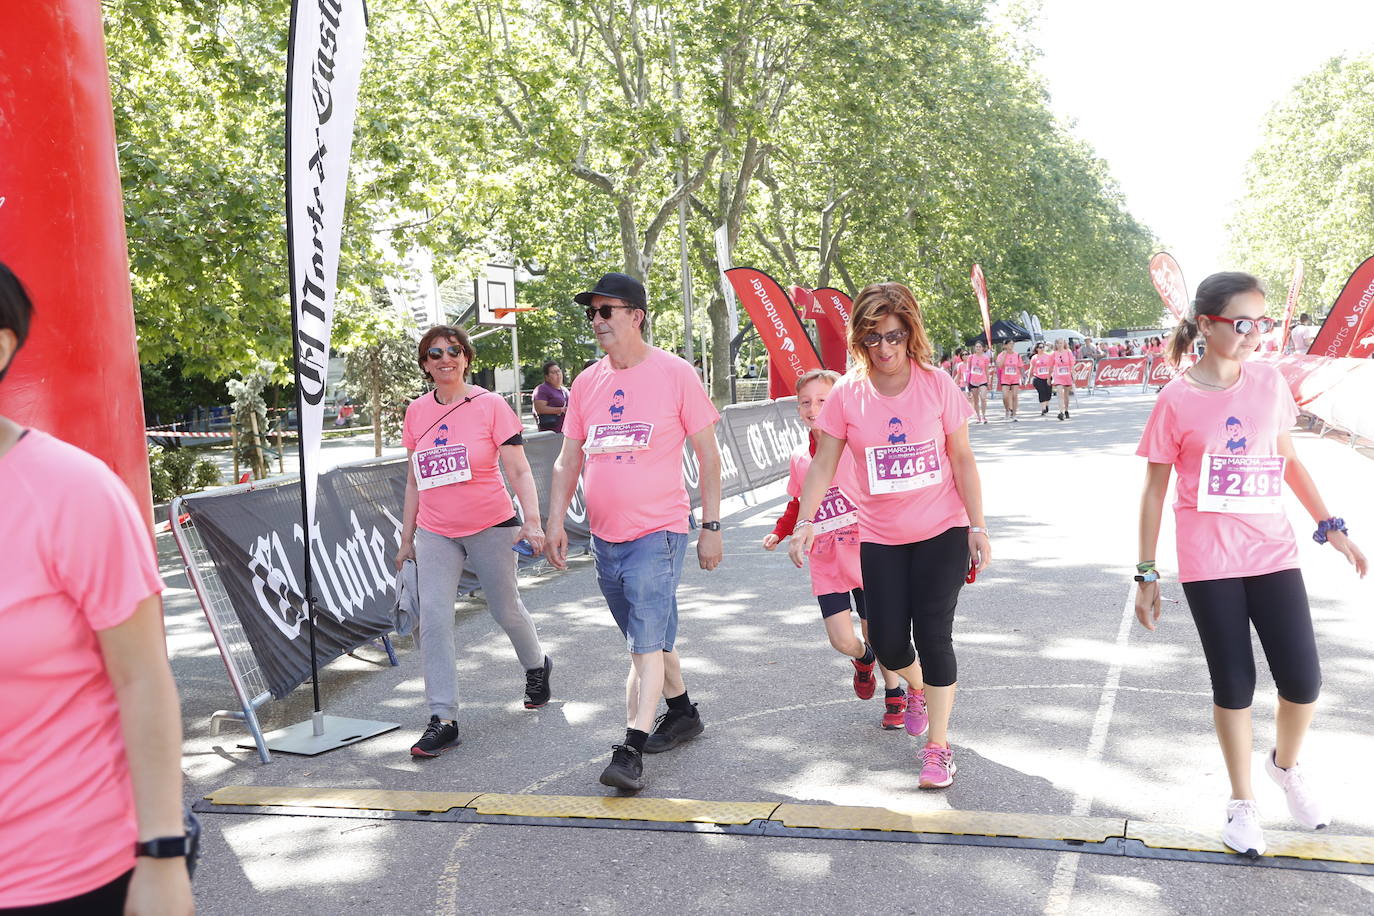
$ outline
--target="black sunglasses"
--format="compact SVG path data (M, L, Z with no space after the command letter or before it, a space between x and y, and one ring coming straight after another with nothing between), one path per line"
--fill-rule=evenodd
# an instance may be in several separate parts
M910 332L905 329L896 329L883 334L874 332L866 335L859 340L867 348L877 347L884 339L891 345L899 345L908 339Z
M441 358L446 352L451 357L456 358L465 355L465 351L459 345L450 345L446 348L432 347L426 351L426 355L429 360L436 360Z
M613 306L604 304L598 307L592 306L587 307L585 311L587 320L591 321L598 315L604 320L610 319L614 309L634 309L638 306L628 305L619 305Z

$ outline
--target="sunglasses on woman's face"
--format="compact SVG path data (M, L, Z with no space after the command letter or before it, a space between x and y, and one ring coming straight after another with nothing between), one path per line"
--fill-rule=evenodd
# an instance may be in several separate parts
M637 307L629 305L602 305L598 307L594 306L586 308L585 313L588 321L592 321L598 315L604 320L610 320L614 309L632 309Z
M891 345L899 345L908 339L910 332L905 329L898 329L881 334L875 332L866 335L859 340L867 348L872 348L877 346L884 340Z
M1258 319L1244 318L1238 318L1234 319L1217 315L1213 316L1204 316L1212 320L1229 323L1237 334L1243 336L1247 335L1257 328L1263 334L1269 333L1276 325L1276 321L1268 317L1262 317Z
M464 355L464 351L459 345L450 345L446 348L434 347L429 348L426 352L427 358L432 361L440 359L445 353L454 359Z

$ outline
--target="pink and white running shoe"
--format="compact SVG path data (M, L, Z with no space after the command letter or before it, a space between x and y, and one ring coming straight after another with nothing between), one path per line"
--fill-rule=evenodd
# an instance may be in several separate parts
M1306 784L1299 765L1295 764L1286 770L1277 766L1275 758L1276 752L1272 749L1265 759L1265 769L1268 774L1284 791L1290 813L1294 819L1308 829L1322 829L1329 825L1331 819L1328 810L1321 800L1314 797Z
M926 789L945 788L952 784L957 768L952 759L952 752L950 748L927 743L922 752L922 766L919 779L919 788Z
M918 737L927 733L929 721L924 690L914 690L908 686L906 697L906 708L904 714L904 725L907 732L914 737Z

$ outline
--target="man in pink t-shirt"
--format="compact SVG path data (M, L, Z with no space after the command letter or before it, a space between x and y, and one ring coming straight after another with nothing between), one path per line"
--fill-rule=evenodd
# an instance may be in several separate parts
M613 272L602 277L594 289L577 296L606 356L575 379L563 428L565 439L552 476L546 555L557 568L566 568L567 538L563 523L580 471L599 585L630 650L632 669L627 684L627 730L623 744L617 744L600 782L622 790L637 791L644 786L642 754L664 752L701 733L704 726L686 690L674 644L678 625L676 597L688 536L691 507L682 481L683 442L690 438L700 467L702 530L696 545L700 567L711 571L721 562L720 505L720 457L713 426L720 418L690 364L644 341L647 307L644 285L628 275ZM661 694L669 707L650 735Z

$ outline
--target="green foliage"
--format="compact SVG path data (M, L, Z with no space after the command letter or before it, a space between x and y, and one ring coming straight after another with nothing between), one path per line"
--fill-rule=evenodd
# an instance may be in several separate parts
M213 462L187 448L165 450L158 446L149 446L148 454L153 497L155 502L166 502L177 496L218 485L221 479L220 471Z
M1282 303L1296 257L1304 259L1305 282L1296 311L1321 314L1333 303L1351 272L1374 251L1374 142L1369 125L1374 124L1374 53L1358 57L1333 59L1301 81L1268 113L1261 142L1247 166L1246 189L1231 227L1232 257L1237 265L1261 278L1270 291L1271 302Z

